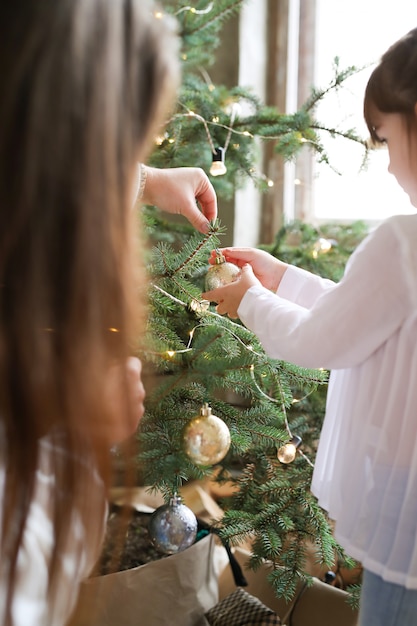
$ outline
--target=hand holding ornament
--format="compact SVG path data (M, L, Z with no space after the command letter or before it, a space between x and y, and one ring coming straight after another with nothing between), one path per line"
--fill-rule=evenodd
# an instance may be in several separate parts
M212 265L216 263L217 254L221 253L227 262L231 263L241 268L248 263L251 266L254 274L261 284L266 288L276 292L288 265L265 251L253 248L228 247L212 251L209 262Z
M226 314L231 318L238 318L238 309L242 299L246 292L253 286L261 284L254 274L251 266L247 264L242 267L240 275L238 279L228 284L202 294L203 298L212 302L218 302L216 309L220 315Z

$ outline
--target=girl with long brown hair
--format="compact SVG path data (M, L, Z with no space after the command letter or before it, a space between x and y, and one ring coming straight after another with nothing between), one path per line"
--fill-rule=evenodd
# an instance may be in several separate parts
M2 84L0 103L0 489L1 501L0 622L9 625L61 625L68 619L75 601L78 581L87 574L97 557L104 524L106 490L110 481L109 447L132 432L144 411L139 361L130 357L132 340L141 332L143 306L140 288L144 284L131 206L137 178L137 163L144 160L156 130L171 106L179 78L177 37L168 18L158 19L149 2L142 0L13 0L0 6L0 72ZM191 168L189 182L176 192L194 200L182 212L204 230L217 211L214 192L203 171ZM197 216L194 195L208 208Z

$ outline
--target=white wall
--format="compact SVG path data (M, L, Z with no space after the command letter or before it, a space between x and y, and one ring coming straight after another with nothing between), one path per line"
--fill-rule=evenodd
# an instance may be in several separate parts
M326 86L332 77L333 60L338 55L341 68L353 65L358 67L369 66L346 83L346 88L326 99L319 107L317 113L318 119L328 126L338 126L342 128L355 128L366 137L367 132L362 115L362 102L365 85L374 64L391 43L417 25L417 2L409 0L326 0L317 0L316 86ZM341 176L325 165L316 165L312 191L314 221L321 222L338 220L347 221L362 219L371 222L377 222L395 213L410 213L415 211L406 195L387 172L388 156L385 150L376 151L371 156L367 170L360 173L363 149L342 139L325 138L325 142L331 163ZM240 49L239 84L252 88L263 101L265 91L267 0L247 0L240 14ZM235 202L234 245L256 246L259 241L261 201L257 190L249 183L245 189L237 192ZM293 165L288 165L286 173L287 177L285 193L285 218L290 221L293 216ZM296 90L297 64L294 55L290 56L290 82L293 75L293 85ZM289 112L295 108L289 88L287 105ZM295 16L299 8L299 0L290 0Z
M251 87L261 100L265 102L266 90L265 84L267 61L267 0L248 0L243 6L240 15L239 72L239 84L246 87ZM235 196L235 212L234 245L255 246L259 244L260 229L261 195L249 181L245 189L238 191ZM297 107L298 63L298 47L300 0L289 0L289 6L288 27L289 31L288 44L288 80L286 110L293 113ZM284 218L291 221L294 217L294 163L288 163L285 167L284 194ZM258 142L258 147L261 155L262 143ZM262 163L261 156L258 163Z

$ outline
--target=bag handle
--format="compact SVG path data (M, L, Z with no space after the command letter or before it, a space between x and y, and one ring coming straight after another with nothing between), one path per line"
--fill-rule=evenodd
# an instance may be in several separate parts
M202 537L210 533L212 533L218 536L227 553L228 557L235 584L238 587L245 587L249 585L244 575L241 567L231 550L229 543L221 537L218 529L199 519L198 518L198 522L199 530L197 536L197 540Z

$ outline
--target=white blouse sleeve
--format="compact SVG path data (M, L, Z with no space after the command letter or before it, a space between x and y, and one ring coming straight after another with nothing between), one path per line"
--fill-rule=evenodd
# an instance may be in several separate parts
M284 274L277 292L279 296L306 308L310 308L321 294L328 289L334 287L335 283L328 279L324 279L301 268L293 266L289 266Z
M284 276L285 281L276 294L256 285L245 294L238 311L241 321L258 336L266 351L271 357L288 361L304 367L334 369L351 367L360 363L376 350L402 323L410 310L412 300L408 288L407 266L406 253L395 228L389 219L365 239L347 263L345 275L339 283L331 285L289 268ZM289 285L294 278L294 286Z

